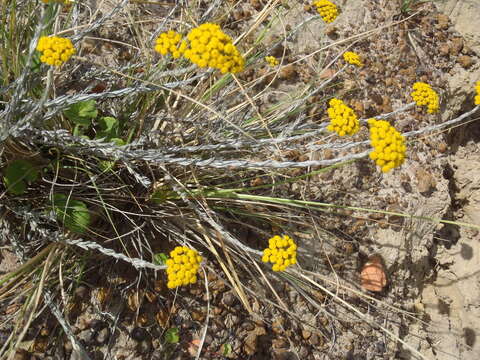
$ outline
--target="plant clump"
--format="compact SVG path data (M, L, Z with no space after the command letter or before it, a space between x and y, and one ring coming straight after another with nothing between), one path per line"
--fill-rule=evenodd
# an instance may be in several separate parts
M353 135L359 131L359 121L353 110L345 105L344 101L334 98L330 100L329 105L327 112L330 118L330 124L326 127L330 131L334 131L340 136Z
M296 259L297 247L295 243L288 235L280 236L277 235L269 239L269 247L265 249L264 248L262 260L265 263L269 262L273 264L272 269L274 271L284 271L288 266L296 264Z
M166 55L170 53L175 59L178 58L185 52L187 45L185 41L182 41L182 35L172 30L170 30L167 32L161 33L157 39L156 38L156 43L155 50L162 55Z
M313 5L316 6L318 12L322 18L326 23L330 23L334 21L338 15L338 10L337 6L333 3L327 0L317 0L313 2Z
M411 94L413 99L418 106L427 106L427 113L436 113L439 109L439 97L437 93L433 90L429 84L422 82L416 82L413 86L414 91Z
M170 258L166 260L167 270L166 270L168 278L167 287L171 289L184 285L193 284L198 280L196 274L199 268L202 258L196 250L181 246L178 246L170 252Z
M273 67L279 64L279 60L277 59L273 56L267 56L266 55L265 60L270 67Z
M36 48L36 50L43 54L40 57L40 61L49 65L58 67L68 60L76 51L70 39L53 36L41 36Z
M476 95L474 99L474 100L475 105L480 105L480 81L477 81L475 88L476 90Z
M386 120L377 120L372 118L367 121L370 127L370 138L371 144L374 149L369 155L372 160L374 160L384 173L389 171L394 168L402 165L405 159L406 147L404 137L392 126Z
M343 55L344 60L348 63L354 65L361 67L363 66L363 64L359 55L354 52L345 52Z

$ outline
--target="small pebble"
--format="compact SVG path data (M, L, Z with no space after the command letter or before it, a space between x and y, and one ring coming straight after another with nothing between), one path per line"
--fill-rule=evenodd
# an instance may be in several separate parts
M92 345L95 341L95 332L91 329L87 329L82 331L78 334L78 339L87 346Z
M76 288L74 293L75 297L82 299L84 299L87 297L88 293L88 288L86 287L87 286L81 285Z
M94 319L90 322L89 326L93 329L98 331L103 329L109 325L105 322L101 320L97 319Z
M473 60L472 57L465 55L461 55L463 56L458 57L458 61L462 67L466 69L470 68L473 64Z
M302 330L302 336L304 340L308 340L311 336L312 335L311 331L307 330Z
M145 339L147 340L143 340L138 343L136 348L137 352L141 354L145 354L149 353L152 349L152 343L150 339Z
M110 331L108 327L106 327L99 331L96 337L96 341L98 345L102 345L106 343L110 335Z
M15 360L28 360L30 359L30 355L27 351L23 350L17 350L13 358Z
M148 333L144 328L136 327L131 331L130 335L131 337L131 338L137 341L141 341L147 338L148 337Z
M228 307L232 306L235 300L235 296L232 293L228 292L223 295L223 304Z

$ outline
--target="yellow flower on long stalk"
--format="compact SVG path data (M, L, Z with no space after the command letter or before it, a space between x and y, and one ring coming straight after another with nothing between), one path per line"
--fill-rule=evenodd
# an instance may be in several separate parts
M156 41L155 50L163 55L171 54L175 59L182 55L193 63L203 68L208 67L217 69L224 73L236 73L244 70L245 61L230 37L222 31L219 25L210 23L205 23L191 30L185 39L178 33L172 30L165 33L160 34Z
M413 99L418 106L427 106L427 113L436 113L439 109L439 97L437 93L433 90L429 84L422 82L416 82L413 86L413 91L411 95Z
M293 240L288 235L280 236L277 235L269 239L269 247L263 250L262 261L266 263L268 262L272 263L272 271L283 271L289 266L296 264L297 246Z
M359 131L359 121L353 110L345 105L344 101L334 98L330 100L329 105L327 112L330 118L330 123L327 127L328 130L336 132L339 136L352 135Z
M354 65L361 67L363 66L363 64L359 55L354 52L345 52L343 55L344 60L348 63Z
M371 159L375 161L377 165L381 168L382 172L386 173L396 167L400 166L404 163L406 151L405 139L398 131L385 120L377 120L372 118L367 121L370 127L370 140L371 144L374 149L369 155Z
M170 258L166 260L168 281L166 286L170 289L184 285L193 284L197 281L197 274L202 258L196 250L181 246L178 246L170 252Z
M40 57L40 61L49 65L58 67L68 60L76 51L70 39L53 36L41 36L35 50L39 51L42 55Z
M330 1L326 0L317 0L313 2L313 5L316 6L318 12L322 18L326 23L330 23L334 21L338 15L338 9L336 5Z

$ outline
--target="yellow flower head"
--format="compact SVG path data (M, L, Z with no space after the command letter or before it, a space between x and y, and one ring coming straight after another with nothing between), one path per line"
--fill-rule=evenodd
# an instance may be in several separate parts
M195 250L180 246L178 246L170 252L170 258L166 262L167 268L166 270L168 279L167 286L170 289L184 285L192 284L196 282L197 278L196 274L199 268L202 258Z
M475 88L476 90L476 95L474 101L475 105L480 105L480 81L477 81Z
M370 138L371 144L374 149L369 155L372 160L374 160L384 173L385 173L396 167L401 166L405 160L406 148L404 137L392 126L386 120L377 120L372 118L367 121L370 127Z
M273 56L267 56L266 55L265 60L271 68L272 67L273 67L279 64L279 60L277 59Z
M363 66L363 64L359 55L354 52L345 52L343 55L344 60L348 63L354 65L361 67Z
M211 23L204 23L196 28L192 29L187 36L189 42L189 46L184 53L184 57L200 67L209 67L217 69L224 73L236 73L244 69L245 61L233 42L230 36L226 35L221 29L219 25Z
M36 48L36 50L43 54L40 57L40 61L49 65L54 66L60 66L70 58L76 51L70 39L53 36L41 36Z
M352 109L345 105L343 101L335 98L332 98L329 103L330 107L326 110L330 118L330 124L326 127L330 131L335 131L339 136L352 135L359 131L359 121Z
M439 99L438 95L431 87L431 86L423 82L416 82L413 86L413 91L411 95L413 99L418 106L427 106L427 113L436 113L439 109Z
M288 266L296 264L297 246L293 240L289 236L285 235L281 237L277 235L269 239L269 247L263 250L262 261L266 263L268 262L272 263L272 271L284 271Z
M182 41L182 36L178 33L170 29L168 32L161 33L156 40L155 50L162 55L171 54L175 58L179 58L185 51L187 46L185 41Z
M313 5L316 6L318 12L322 18L326 23L330 23L334 21L338 15L338 10L337 6L333 3L327 0L317 0L313 2Z

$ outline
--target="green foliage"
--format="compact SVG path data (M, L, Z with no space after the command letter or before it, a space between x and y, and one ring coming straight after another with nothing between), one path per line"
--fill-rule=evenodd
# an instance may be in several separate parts
M7 187L7 191L15 195L21 195L26 191L27 185L26 183L31 183L37 180L38 176L38 171L33 167L31 163L25 160L16 160L11 163L7 168L3 179L6 187Z
M90 213L85 203L81 201L72 199L63 194L54 194L53 199L53 203L52 205L58 220L63 222L64 226L73 232L82 234L86 232L91 220Z
M92 120L96 118L98 114L98 110L97 109L95 100L89 100L87 101L82 101L71 105L68 109L64 111L64 115L70 120L77 125L79 125L87 127L91 125Z
M174 327L172 327L165 332L165 341L170 344L176 344L180 341L179 332L178 328Z
M99 139L104 138L107 140L111 140L116 139L118 138L119 130L119 122L116 118L107 116L105 117L101 117L98 121L98 125L100 129L97 133L96 138ZM118 139L119 140L123 141L124 140Z
M165 265L166 261L168 258L168 256L164 253L156 253L158 254L154 254L153 259L153 263L157 265Z
M161 204L165 202L169 199L171 199L176 198L176 194L169 186L165 185L163 185L156 189L153 193L151 197L151 201L155 202L153 203Z
M229 343L225 343L225 345L224 343L222 347L223 349L223 356L227 356L231 355L233 351L232 349L232 345Z

